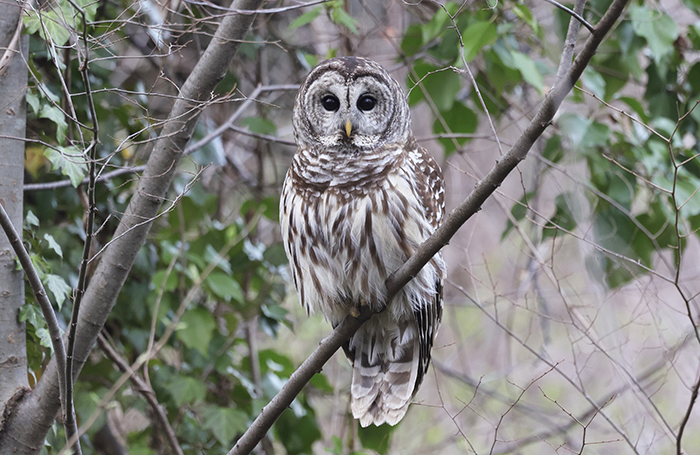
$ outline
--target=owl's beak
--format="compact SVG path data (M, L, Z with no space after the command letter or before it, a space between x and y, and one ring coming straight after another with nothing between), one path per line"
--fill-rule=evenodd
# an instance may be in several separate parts
M352 124L350 120L348 119L345 124L345 131L348 138L350 137L352 130Z

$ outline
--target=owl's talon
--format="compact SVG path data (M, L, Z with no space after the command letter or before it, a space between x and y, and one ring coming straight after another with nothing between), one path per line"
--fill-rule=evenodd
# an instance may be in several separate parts
M358 307L354 306L352 308L351 306L349 313L352 317L357 318L359 318L361 314L361 313Z

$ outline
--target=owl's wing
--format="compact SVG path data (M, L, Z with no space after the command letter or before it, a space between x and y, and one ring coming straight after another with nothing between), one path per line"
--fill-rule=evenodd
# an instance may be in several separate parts
M445 191L443 174L439 166L433 157L422 147L416 145L415 150L411 153L416 175L416 191L419 198L422 201L426 216L433 228L436 229L439 225L444 215L445 207Z
M436 272L434 292L430 294L419 293L413 297L414 314L418 327L420 345L419 358L420 367L415 386L414 393L417 391L429 366L432 346L441 321L443 305L443 280L445 276L445 265L439 252L430 262ZM445 191L443 174L435 159L423 148L417 145L411 153L415 178L415 189L418 199L422 202L426 218L434 230L440 225L445 212Z

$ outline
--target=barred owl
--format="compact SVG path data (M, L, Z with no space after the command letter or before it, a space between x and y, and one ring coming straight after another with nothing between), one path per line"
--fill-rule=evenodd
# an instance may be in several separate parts
M368 305L375 315L363 325L343 348L352 363L351 406L353 415L364 426L398 423L404 416L427 371L433 343L442 316L442 281L446 269L439 253L393 298L387 302L385 282L436 229L444 213L444 186L441 170L433 158L418 145L411 131L409 107L404 93L396 81L377 63L363 58L345 57L327 60L311 71L296 96L293 118L294 134L298 149L286 176L280 203L281 229L295 287L307 312L320 311L333 326L362 305Z

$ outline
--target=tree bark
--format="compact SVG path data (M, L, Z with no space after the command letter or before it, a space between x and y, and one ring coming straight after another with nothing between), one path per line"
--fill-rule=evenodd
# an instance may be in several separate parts
M99 333L116 302L117 297L143 244L170 186L183 152L193 133L197 121L206 102L210 100L215 87L225 75L230 63L255 16L246 11L258 10L263 0L236 0L232 5L232 9L246 12L230 15L223 19L214 37L182 88L150 157L135 194L132 198L109 247L105 251L86 291L78 321L75 356L74 379L78 375ZM0 455L36 454L40 451L45 437L60 407L57 364L52 358L36 388L19 402L0 438Z
M27 56L27 36L16 34L18 25L21 20L21 10L18 4L4 2L0 4L0 54L10 60L0 59L7 63L0 75L0 202L4 207L17 231L21 233L23 216L23 186L26 113L25 94L27 83L27 72L22 53ZM28 390L27 362L24 323L18 322L19 307L24 303L24 284L22 271L17 268L14 253L7 237L0 232L0 436L2 432L4 411L10 412L12 407Z

